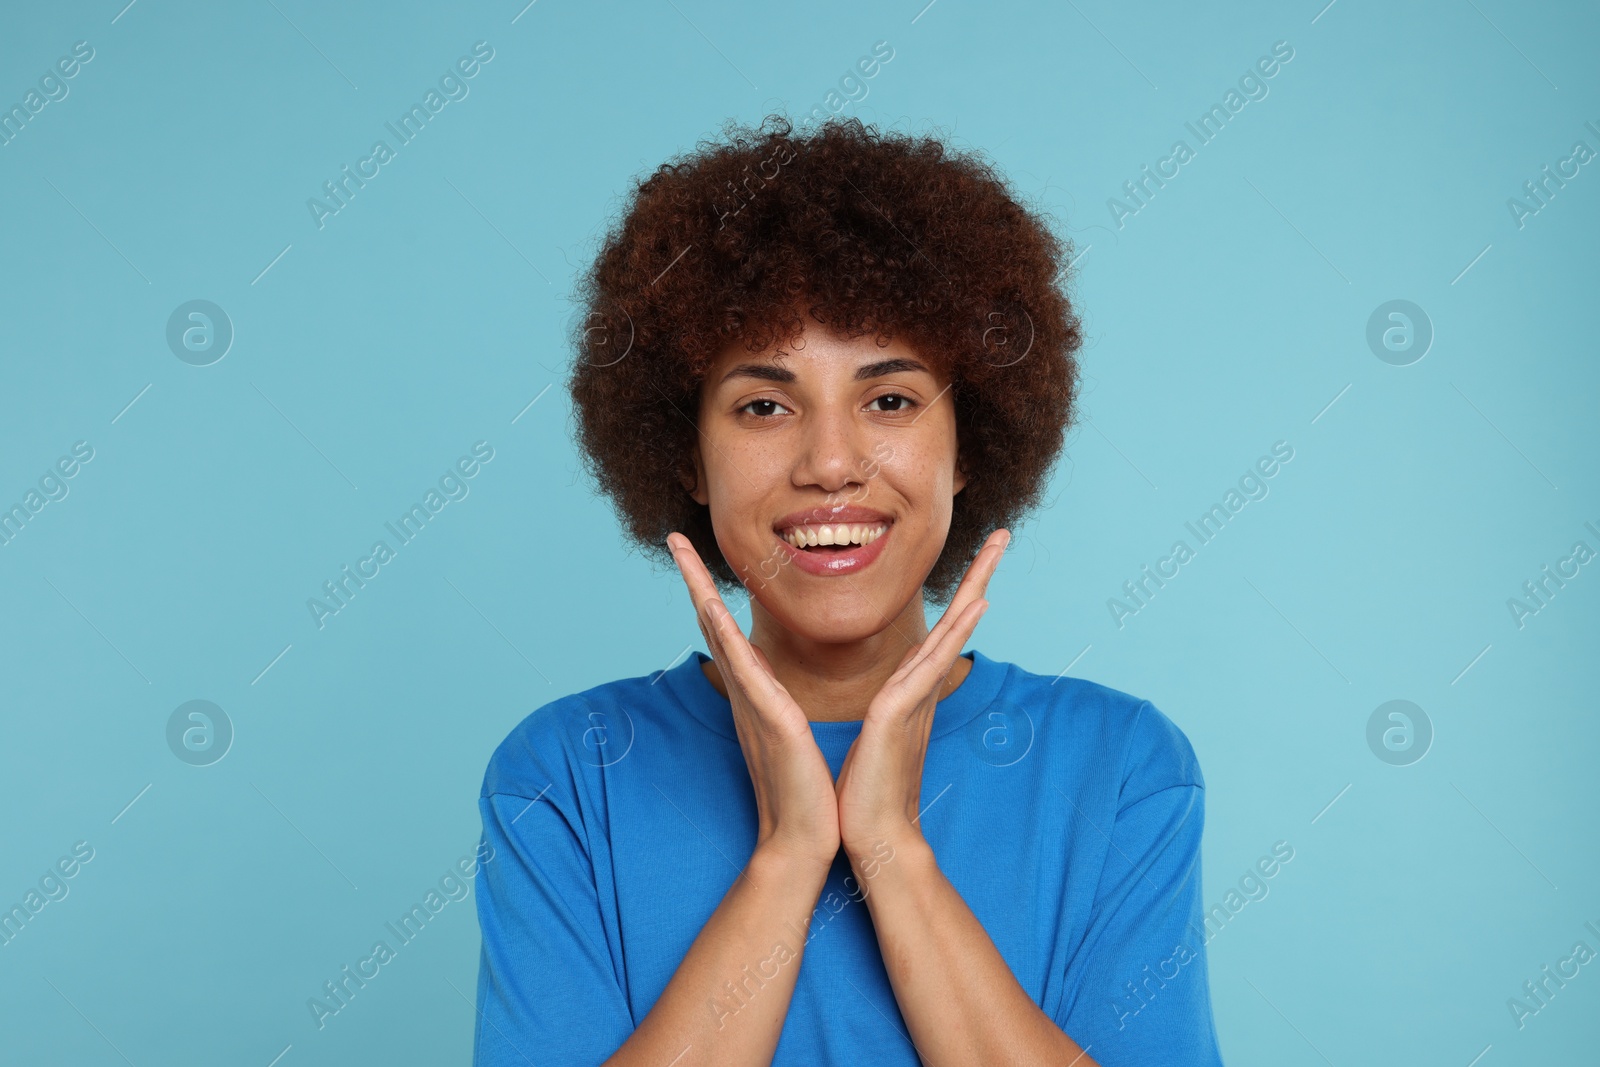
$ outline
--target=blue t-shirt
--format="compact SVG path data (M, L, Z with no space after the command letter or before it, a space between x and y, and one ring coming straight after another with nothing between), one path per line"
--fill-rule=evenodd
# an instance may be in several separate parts
M1151 703L1086 680L1037 675L970 649L971 671L937 706L924 765L920 825L942 871L981 923L1024 991L1103 1067L1215 1067L1222 1063L1212 1016L1202 915L1200 851L1204 804L1201 770L1185 734ZM705 677L699 651L668 671L604 684L538 708L511 731L489 762L480 797L485 843L494 850L476 877L482 936L474 1065L593 1067L617 1050L647 1014L755 849L758 809L728 702ZM772 1065L918 1064L886 972L861 887L842 856L835 861L817 905ZM812 732L835 777L862 723L811 722ZM725 991L707 1013L728 1014L759 990L756 978L742 993Z

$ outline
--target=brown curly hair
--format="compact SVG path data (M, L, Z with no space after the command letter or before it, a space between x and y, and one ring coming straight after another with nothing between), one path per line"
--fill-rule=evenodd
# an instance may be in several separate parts
M640 181L578 286L570 390L582 463L613 502L627 534L650 559L672 565L665 535L676 529L689 538L724 592L741 584L717 546L708 508L689 497L701 381L710 363L731 343L741 339L752 354L793 340L802 327L801 309L846 338L872 334L880 346L897 335L950 376L960 460L969 482L956 496L945 547L923 585L927 600L946 605L984 538L1037 506L1075 410L1082 326L1061 286L1070 281L1070 242L1056 237L979 155L952 150L937 139L877 130L855 119L833 120L799 134L787 119L773 114L755 128L728 124L722 141L705 141Z

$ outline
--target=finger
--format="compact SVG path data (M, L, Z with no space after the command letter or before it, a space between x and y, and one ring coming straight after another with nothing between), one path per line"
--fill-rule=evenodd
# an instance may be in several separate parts
M716 597L715 586L708 571L692 543L682 534L674 531L667 537L667 543L694 604L699 606L709 597Z
M991 533L967 569L958 588L957 597L965 599L956 612L965 609L965 603L986 596L988 586L1011 540L1010 531L1003 529L997 529Z
M710 575L693 544L683 534L673 531L667 538L668 546L684 580L703 636L709 651L719 666L727 666L729 674L735 673L736 668L729 653L729 638L714 607L722 608L720 615L730 617ZM726 678L730 684L736 679Z
M924 645L926 651L908 670L901 684L910 692L919 695L936 690L953 667L955 660L969 639L989 605L989 600L979 599L967 605L966 609L952 620L952 625L936 640L931 637Z
M907 668L907 666L921 655L929 640L925 637L924 641L909 647L891 676L891 678Z
M1009 530L999 529L992 533L969 566L948 607L922 644L922 648L929 649L942 640L955 620L960 617L970 604L986 595L987 587L1010 540Z
M764 670L776 680L776 676L767 657L762 649L751 642L750 647L754 655ZM778 683L780 687L782 683Z
M736 671L741 672L741 680L775 681L775 677L764 657L750 642L724 603L719 599L707 606L717 628L717 634L725 652L733 662Z
M730 615L707 568L690 541L675 531L668 536L668 544L685 582L703 634L707 641L708 649L719 662L726 660L729 642L728 635L718 623L717 616L711 606L721 607L723 615Z
M945 614L941 619L958 617L968 604L986 595L987 585L995 572L1010 540L1009 531L1000 529L992 532L969 565Z
M711 614L708 609L711 602L720 600L709 580L709 575L691 543L677 534L681 544L674 544L670 536L668 542L688 592L700 631L713 658L720 662L726 658Z
M721 598L708 570L690 541L679 532L669 533L667 541L686 583L712 657L723 670L724 683L746 695L752 692L771 693L776 683L775 675L757 660L742 630Z
M730 686L736 686L747 696L752 693L770 694L777 682L769 667L764 667L735 619L720 598L714 595L703 604L711 639L715 641L714 659L724 668L724 678Z

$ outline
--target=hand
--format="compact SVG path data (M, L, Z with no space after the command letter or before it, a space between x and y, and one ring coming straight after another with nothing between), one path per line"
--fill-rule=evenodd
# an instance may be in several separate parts
M1009 530L995 530L972 562L945 613L923 642L909 650L896 671L869 704L860 734L846 755L836 784L842 844L852 858L866 855L878 842L913 842L921 836L918 822L923 766L936 705L946 678L989 603L983 596L1010 539Z
M773 673L763 651L749 643L718 594L710 574L688 539L674 531L666 539L695 604L700 628L728 691L736 730L754 788L758 812L757 851L766 850L784 857L831 866L840 846L837 805L832 774L814 738L806 714Z

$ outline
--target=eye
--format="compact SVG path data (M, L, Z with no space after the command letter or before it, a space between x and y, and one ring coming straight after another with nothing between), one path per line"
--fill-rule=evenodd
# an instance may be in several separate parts
M873 399L869 404L877 403L883 401L899 402L898 406L887 409L887 413L892 413L910 410L911 407L917 406L917 402L901 394L890 393L881 395ZM886 409L878 409L882 412Z
M737 410L742 413L746 412L759 405L769 408L777 408L787 411L783 406L776 401L768 398L760 398L749 402ZM749 412L757 418L769 418L775 413L769 410L765 410L761 412Z

